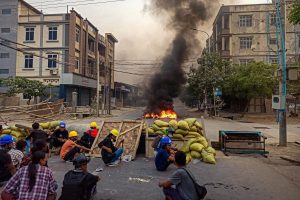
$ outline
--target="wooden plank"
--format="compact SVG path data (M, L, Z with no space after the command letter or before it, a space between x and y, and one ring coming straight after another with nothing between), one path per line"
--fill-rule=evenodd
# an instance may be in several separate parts
M135 146L133 154L133 159L135 159L137 150L139 145L141 135L143 127L144 121L145 120L143 120L140 125L140 130L139 128L138 136L136 140Z
M149 137L148 128L148 124L146 125L146 129L145 144L145 157L149 158L149 149L148 151L149 146L148 142L147 142Z

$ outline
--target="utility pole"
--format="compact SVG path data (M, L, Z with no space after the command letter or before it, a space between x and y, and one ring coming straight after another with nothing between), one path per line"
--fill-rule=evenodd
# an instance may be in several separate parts
M96 91L97 89L96 100L97 103L96 106L97 117L99 117L99 113L100 107L99 103L100 97L100 93L99 95L100 89L100 73L99 58L98 43L98 35L97 38L97 42L96 55L96 59L97 75L97 84Z
M106 88L107 76L107 67L106 63L103 63L104 67L104 87L103 91L102 104L102 114L106 114L105 109L106 111L106 90L107 86Z
M109 80L108 87L109 85L108 90L108 114L111 114L111 80L112 66L112 62L110 62L109 65Z
M286 35L285 34L285 26L286 22L285 13L285 8L286 4L285 0L276 0L276 21L277 36L279 31L280 40L277 40L281 42L280 43L280 48L278 52L280 57L280 72L281 72L279 83L279 94L283 103L283 108L279 110L278 109L279 119L279 146L287 146L287 134L286 113L286 56L285 39Z

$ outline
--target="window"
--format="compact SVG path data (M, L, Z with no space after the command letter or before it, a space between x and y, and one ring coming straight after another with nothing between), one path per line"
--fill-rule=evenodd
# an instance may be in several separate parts
M252 16L250 15L241 15L243 16L239 16L239 26L242 27L251 27L252 25Z
M57 40L57 27L50 27L48 28L49 32L49 36L48 39L51 40Z
M2 9L2 15L10 15L11 13L11 9Z
M277 43L277 39L275 38L270 38L269 40L269 44L272 45L276 45Z
M0 74L9 74L9 69L0 69Z
M254 60L252 59L241 59L239 61L241 66L242 65L246 65Z
M9 53L0 53L0 58L9 58Z
M76 37L75 35L76 39L75 37L77 43L78 42L80 41L80 30L77 26L76 29Z
M31 54L27 54L29 55L25 55L25 63L24 68L28 69L33 68L33 55Z
M25 40L28 41L33 41L34 39L34 28L33 27L29 27L27 28L26 29L26 33Z
M270 64L278 64L278 57L276 56L270 56L269 61Z
M271 14L270 15L270 25L275 26L276 24L276 15L277 14L273 13Z
M252 37L241 37L240 40L240 49L250 49L252 44Z
M80 63L79 58L77 56L75 59L75 69L79 69Z
M57 66L57 55L55 54L50 54L52 55L48 55L48 68L56 68Z
M10 33L10 28L1 28L1 33Z

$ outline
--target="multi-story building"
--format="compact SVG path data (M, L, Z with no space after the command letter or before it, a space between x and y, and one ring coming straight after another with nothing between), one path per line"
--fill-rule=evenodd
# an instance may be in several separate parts
M234 64L247 64L248 62L253 60L258 61L262 61L274 64L278 62L277 56L276 29L276 19L275 4L273 0L273 3L263 4L235 5L223 6L222 5L217 15L213 24L213 32L210 39L211 52L217 52L224 58L230 59ZM291 63L298 59L299 55L300 41L300 26L290 24L286 19L286 39L287 59L288 63Z
M19 51L12 51L16 54L15 63L15 75L41 81L45 84L50 84L54 86L51 90L51 95L60 98L64 98L67 102L71 102L72 92L78 92L78 105L89 105L96 95L97 81L97 67L108 66L113 69L114 65L114 51L116 40L112 34L105 34L106 37L100 35L98 30L89 20L85 19L73 9L69 13L55 14L44 14L39 11L22 0L10 0L15 2L16 19L12 24L16 23L16 36L13 41L16 41L16 46ZM104 85L104 78L100 78L99 84ZM112 69L111 75L113 80L114 74Z

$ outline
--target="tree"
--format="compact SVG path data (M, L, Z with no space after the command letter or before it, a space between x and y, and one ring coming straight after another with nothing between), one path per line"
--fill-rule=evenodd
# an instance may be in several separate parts
M289 21L294 24L300 24L300 1L298 0L297 0L292 4L292 8L288 17Z
M213 89L221 86L225 79L230 73L231 69L231 64L228 60L223 59L217 54L212 54L204 52L202 56L198 61L199 66L195 67L191 67L190 71L188 74L188 87L187 89L191 95L195 97L199 100L198 104L198 108L200 108L200 102L204 100L206 96L213 96Z
M223 92L229 96L233 99L242 100L246 101L245 111L247 110L251 99L259 97L270 97L272 94L274 89L278 82L274 74L277 69L277 65L272 65L266 64L262 62L252 62L245 65L235 65L232 70L232 73L225 80L223 86Z
M46 92L47 88L51 87L51 85L45 85L41 82L36 80L30 80L23 77L14 77L16 78L12 78L4 79L2 80L3 84L4 85L8 87L8 90L6 94L8 96L13 96L20 93L23 93L24 95L29 97L29 101L27 102L29 105L32 98L33 96L34 98L34 102L37 103L37 97L42 96L46 96L47 94Z

